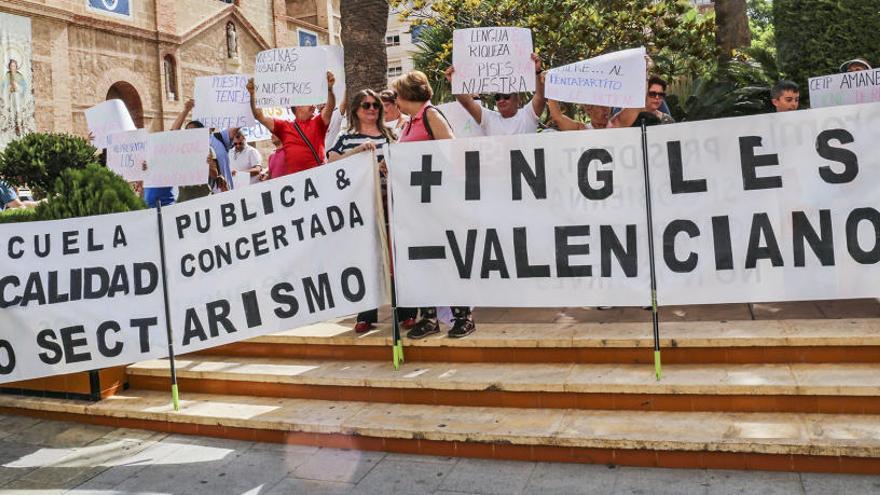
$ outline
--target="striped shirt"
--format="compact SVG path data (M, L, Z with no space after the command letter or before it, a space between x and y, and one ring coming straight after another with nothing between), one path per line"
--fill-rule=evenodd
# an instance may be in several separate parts
M331 151L339 154L343 154L350 150L355 148L369 141L373 142L377 149L377 161L383 160L382 147L388 142L383 135L371 136L359 133L346 133L339 136L334 146L328 152L328 158Z

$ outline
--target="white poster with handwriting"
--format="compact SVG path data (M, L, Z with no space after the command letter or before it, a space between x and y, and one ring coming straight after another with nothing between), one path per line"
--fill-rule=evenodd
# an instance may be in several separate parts
M85 110L85 115L88 128L93 137L92 144L99 149L107 149L110 135L119 132L135 130L136 128L130 115L122 100L116 99L112 99Z
M545 97L558 101L624 108L641 108L645 105L646 83L646 52L644 47L611 53L552 69L547 74L545 80Z
M255 68L255 90L256 106L260 108L285 107L303 105L315 105L325 102L327 98L327 82L326 75L328 64L328 52L322 47L291 47L271 49L258 53Z
M810 78L809 82L810 106L814 108L875 102L880 101L880 69L837 74Z
M207 127L221 130L233 127L250 127L256 123L250 107L250 96L246 88L247 82L250 76L243 74L229 74L224 75L197 77L194 84L194 94L195 106L193 110L193 119L201 122Z
M142 166L147 157L147 143L149 132L145 129L139 129L132 131L127 131L110 135L107 150L107 166L127 181L140 181L144 179L145 173Z
M498 27L481 27L455 30L453 34L453 65L455 69L452 81L453 94L477 94L530 92L536 89L535 65L531 58L533 47L531 31L526 28Z
M208 128L199 128L149 134L147 144L147 170L144 176L144 187L162 187L195 185L206 184L208 179L208 169L207 160L209 152L209 141Z

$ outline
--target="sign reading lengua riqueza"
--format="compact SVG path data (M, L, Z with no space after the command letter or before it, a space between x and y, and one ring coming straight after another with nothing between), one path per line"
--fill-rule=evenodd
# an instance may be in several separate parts
M812 108L875 102L880 102L880 68L862 71L836 74L810 78L809 82L810 104Z
M452 94L516 93L534 91L536 87L535 65L531 58L533 50L531 31L526 28L500 27L482 27L455 30L453 34L453 65L455 69L452 79Z
M654 127L648 129L659 303L666 305L880 297L880 154L876 151L880 136L880 103L803 111Z
M116 366L167 355L167 342L162 291L157 217L154 211L141 211L56 221L9 224L0 226L0 274L0 383Z
M625 108L643 107L645 102L646 86L646 50L642 47L606 54L601 56L552 69L546 75L546 94L548 98L560 101Z
M355 313L385 304L385 287L375 213L374 166L371 154L361 153L353 157L311 170L260 183L251 187L163 208L169 286L173 296L170 307L176 351L184 353Z
M321 47L290 47L266 50L257 54L255 69L255 100L257 108L287 107L299 105L313 105L325 102L327 97L327 82L328 52ZM342 95L336 95L339 99Z
M531 307L605 305L649 305L650 289L641 138L639 129L610 130L512 136L394 144L387 155L393 194L393 231L397 296L400 306L458 305Z

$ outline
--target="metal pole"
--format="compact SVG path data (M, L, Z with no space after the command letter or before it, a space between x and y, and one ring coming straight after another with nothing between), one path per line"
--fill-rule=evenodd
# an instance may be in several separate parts
M649 261L650 271L651 302L654 348L655 377L659 381L662 376L660 343L659 328L659 317L657 301L656 278L656 273L654 257L653 225L652 214L652 210L651 187L648 160L646 125L644 119L641 121L643 161L644 177L645 181L646 203L648 238Z
M161 204L157 202L157 211L160 251L160 259L162 278L162 286L164 302L164 308L166 324L171 381L172 402L175 412L180 410L178 385L176 372L175 359L171 321L168 289L166 263L165 247L161 208Z

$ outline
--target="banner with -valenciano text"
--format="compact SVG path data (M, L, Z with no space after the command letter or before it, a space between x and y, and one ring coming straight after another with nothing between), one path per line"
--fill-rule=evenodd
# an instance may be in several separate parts
M176 351L181 354L364 311L386 304L384 276L380 244L375 218L375 167L370 153L362 153L349 158L307 171L260 183L247 188L163 208L169 288L171 294L170 311Z
M395 144L387 154L393 198L393 236L396 253L394 265L399 306L457 305L533 307L603 305L640 306L651 304L641 134L639 129L610 130L490 137Z
M880 103L652 127L647 132L651 172L658 298L661 305L811 300L870 297L880 296L880 139Z
M133 212L45 222L31 222L0 225L0 325L0 383L117 366L168 355L162 290L158 225L155 211Z

